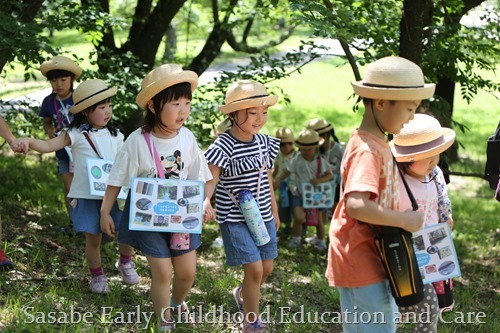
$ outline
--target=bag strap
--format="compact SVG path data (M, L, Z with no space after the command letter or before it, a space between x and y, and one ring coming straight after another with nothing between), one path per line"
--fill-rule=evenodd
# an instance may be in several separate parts
M165 176L164 171L160 161L158 153L153 143L152 144L151 136L149 132L144 132L143 135L144 137L150 152L154 160L157 171L157 175L164 180Z
M90 145L94 151L98 156L99 158L103 159L103 158L98 151L95 146L93 142L89 136L89 134L85 131L84 130L83 134Z
M319 178L321 177L321 158L319 154L317 157L317 168L316 177Z

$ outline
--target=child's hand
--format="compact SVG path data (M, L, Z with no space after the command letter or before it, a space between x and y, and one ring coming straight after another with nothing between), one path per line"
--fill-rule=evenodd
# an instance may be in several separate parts
M209 199L205 199L204 201L203 208L203 225L205 225L207 221L211 220L215 220L215 211L212 206Z
M17 153L22 153L24 154L28 152L29 150L29 138L24 138L22 139L17 139L11 142L10 145L12 150Z
M105 214L107 215L101 215L100 221L101 231L111 237L114 237L115 229L115 225L113 220L110 214Z
M319 179L317 178L311 179L311 184L315 186L321 183Z
M453 228L454 222L451 216L449 216L448 219L447 223L449 226L450 230Z
M415 232L421 229L424 223L424 215L420 212L416 211L408 210L404 212L404 221L401 226L404 229L411 232Z

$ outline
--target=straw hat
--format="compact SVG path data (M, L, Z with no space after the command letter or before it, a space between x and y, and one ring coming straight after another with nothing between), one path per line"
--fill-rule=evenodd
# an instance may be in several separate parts
M293 143L294 141L294 135L292 130L288 128L282 127L283 128L279 128L276 132L275 137L279 139L281 143Z
M311 129L321 134L328 132L333 128L331 124L326 121L326 120L318 118L315 118L308 122L307 129Z
M363 80L351 83L356 94L362 97L373 99L398 100L420 100L429 98L433 96L435 89L435 84L425 84L423 73L420 67L414 63L404 58L393 56L388 56L380 59L368 65Z
M297 139L295 141L296 146L299 148L305 149L314 148L318 148L323 144L324 140L324 139L319 137L319 135L316 131L308 129L307 129L300 132Z
M150 71L142 81L141 90L136 97L136 103L143 109L145 109L148 102L160 92L167 88L177 84L185 82L190 83L192 92L198 87L198 75L192 71L184 70L177 64L164 64Z
M65 70L74 74L76 80L80 77L82 73L82 69L71 59L67 57L63 56L55 56L51 59L46 61L41 64L40 69L41 73L46 77L48 72L52 70Z
M441 127L439 121L433 117L425 114L415 114L414 119L405 125L399 134L394 137L389 143L394 156L398 162L412 162L417 161L440 154L450 147L453 143L455 139L455 131L449 128Z
M219 106L219 108L224 114L228 114L232 112L249 108L263 106L273 106L278 100L278 96L268 94L267 90L263 84L252 80L241 80L229 87L226 93L225 102L227 104Z
M108 87L105 81L98 79L90 79L80 83L73 93L74 106L69 110L72 114L76 114L92 106L97 103L115 95L116 95L117 89L116 87Z

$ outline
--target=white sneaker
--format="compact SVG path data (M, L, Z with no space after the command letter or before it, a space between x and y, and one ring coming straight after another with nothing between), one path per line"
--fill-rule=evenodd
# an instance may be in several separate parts
M118 260L115 264L115 266L122 276L122 282L127 285L132 285L137 284L140 282L140 278L137 273L135 269L135 264L131 261L125 264L121 264L120 260Z
M91 291L95 293L109 293L109 286L108 281L105 275L100 275L92 278L89 286Z
M326 243L323 241L319 241L318 239L318 243L312 246L315 248L315 249L322 252L326 250L327 248Z
M312 236L314 237L309 237L305 238L305 242L309 244L314 246L315 245L319 244L320 240L316 237L318 236Z

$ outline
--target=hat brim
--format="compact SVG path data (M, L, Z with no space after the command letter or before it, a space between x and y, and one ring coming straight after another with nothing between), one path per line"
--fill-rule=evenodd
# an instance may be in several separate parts
M184 70L181 72L171 74L163 80L156 81L141 90L136 97L136 102L142 109L146 109L147 103L155 96L160 92L167 88L177 84L185 82L190 83L192 92L197 88L198 84L198 76L195 72L191 71Z
M75 80L79 78L80 78L81 74L82 74L82 70L77 64L68 62L69 63L59 63L56 65L52 63L45 63L41 65L40 70L43 76L47 77L48 72L54 70L64 70L73 73L75 76Z
M455 131L451 129L447 128L443 128L443 141L442 143L431 148L421 150L410 153L403 153L400 151L398 151L398 147L394 145L394 139L389 142L393 155L397 162L413 162L425 159L430 157L435 156L445 151L454 143L456 135ZM410 147L402 147L407 149Z
M353 82L350 82L356 94L361 97L373 99L396 100L421 100L431 98L434 94L435 88L435 84L431 83L426 85L425 83L423 87L411 88L386 88L369 86L363 85L363 81L357 81Z
M82 101L81 103L76 104L69 110L72 114L76 114L88 108L97 103L115 95L116 95L117 91L117 87L112 87L91 97Z
M304 143L300 143L299 141L295 140L295 145L300 149L305 149L318 148L322 146L324 142L324 138L320 138L318 142L308 144Z
M264 106L274 106L277 102L279 97L275 95L271 95L263 97L246 99L219 106L219 109L222 113L227 114L240 110L243 110L248 108Z

